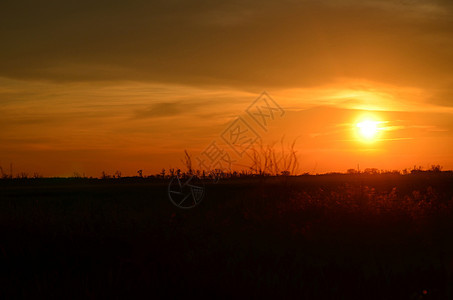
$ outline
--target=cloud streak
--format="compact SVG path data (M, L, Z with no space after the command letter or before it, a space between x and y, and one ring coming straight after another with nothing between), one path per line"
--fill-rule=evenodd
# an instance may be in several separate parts
M295 87L320 85L340 77L358 78L409 86L432 86L446 89L451 82L453 21L451 5L441 1L426 3L414 1L385 4L375 1L346 1L336 5L329 1L286 1L282 2L264 1L229 2L181 1L132 1L99 5L83 0L76 3L59 3L52 1L38 4L31 1L9 2L2 8L0 34L4 45L0 51L0 75L12 78L30 78L60 81L81 81L130 80L201 85L228 85L238 87L254 86L267 87Z

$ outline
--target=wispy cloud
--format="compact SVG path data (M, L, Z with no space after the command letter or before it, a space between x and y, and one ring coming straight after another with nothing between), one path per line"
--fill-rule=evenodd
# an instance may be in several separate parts
M192 104L188 105L181 102L163 102L161 103L157 103L146 109L138 110L135 113L135 118L145 118L168 117L174 117L183 114L188 114L192 113L198 109L199 105Z

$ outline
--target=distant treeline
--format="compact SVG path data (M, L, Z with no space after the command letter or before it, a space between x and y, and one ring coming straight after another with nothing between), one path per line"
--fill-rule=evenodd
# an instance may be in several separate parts
M366 168L362 170L358 169L348 169L345 173L339 172L330 172L319 174L308 173L294 174L286 170L279 173L273 172L266 172L260 169L255 169L236 171L231 171L215 170L209 171L188 169L186 171L179 169L172 168L168 169L163 169L160 173L145 175L142 170L138 170L136 176L122 176L121 171L117 171L110 175L104 171L97 177L87 176L83 173L74 172L72 176L64 177L46 177L39 173L35 172L31 174L25 172L21 172L13 175L11 166L10 172L6 172L0 165L0 179L6 180L17 179L31 179L48 178L99 179L103 180L112 179L125 179L129 178L134 179L140 178L157 179L167 179L175 177L187 178L194 175L204 179L246 178L255 177L274 177L297 176L333 175L403 175L425 173L453 173L453 171L442 171L443 167L439 165L432 165L431 168L425 170L420 166L414 166L413 169L393 170L382 170L375 168Z

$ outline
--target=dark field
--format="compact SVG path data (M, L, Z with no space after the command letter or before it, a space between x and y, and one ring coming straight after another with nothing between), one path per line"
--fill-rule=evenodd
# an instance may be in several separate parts
M108 180L88 179L54 179L0 180L0 298L96 298L209 297L329 299L453 299L453 174L428 172L407 175L335 175L222 180L216 184L206 182L207 196L199 206L189 210L177 209L167 198L167 180L160 181L136 178Z

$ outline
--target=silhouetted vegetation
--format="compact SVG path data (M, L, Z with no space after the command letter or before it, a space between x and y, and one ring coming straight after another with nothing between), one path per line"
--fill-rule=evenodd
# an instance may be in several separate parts
M193 210L181 210L172 205L167 197L167 178L179 171L173 170L154 177L68 178L31 178L0 181L0 277L0 298L115 298L195 296L202 297L268 297L314 299L447 299L452 296L453 243L453 173L430 170L403 175L385 172L329 175L273 176L257 176L253 174L228 174L216 184L206 180L207 198Z

